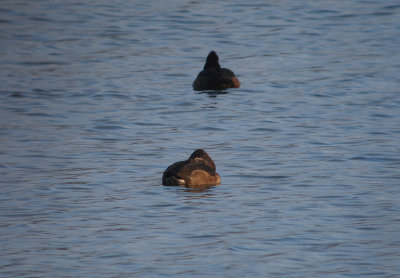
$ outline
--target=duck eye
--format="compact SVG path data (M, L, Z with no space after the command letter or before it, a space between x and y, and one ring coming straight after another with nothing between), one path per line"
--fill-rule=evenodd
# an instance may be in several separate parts
M198 157L197 158L196 156L195 161L200 161L202 159Z

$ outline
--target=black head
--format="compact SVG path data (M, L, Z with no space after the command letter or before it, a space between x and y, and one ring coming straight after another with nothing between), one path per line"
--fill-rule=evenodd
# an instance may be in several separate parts
M215 164L211 158L205 150L201 149L198 149L194 151L189 158L189 160L190 162L201 163L206 165L215 171L216 167L215 168Z
M221 69L218 61L219 59L215 51L211 51L207 57L205 67L204 65L204 70L208 68L213 68L217 70Z

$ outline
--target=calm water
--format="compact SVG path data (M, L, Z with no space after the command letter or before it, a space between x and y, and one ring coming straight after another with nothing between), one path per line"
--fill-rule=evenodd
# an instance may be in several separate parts
M0 276L8 277L400 277L400 5L398 1L275 1L265 2L199 1L58 1L2 1L0 11L0 187ZM222 185L204 191L161 186L162 171L173 162L186 159L195 148L205 148L214 159L222 179ZM219 93L193 92L191 85L211 49L217 51L222 65L231 68L242 82L242 87Z

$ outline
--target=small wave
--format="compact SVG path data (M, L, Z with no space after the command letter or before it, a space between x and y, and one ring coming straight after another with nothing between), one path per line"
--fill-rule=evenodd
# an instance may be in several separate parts
M117 125L99 125L94 127L96 128L94 129L105 130L113 130L124 129L124 127Z

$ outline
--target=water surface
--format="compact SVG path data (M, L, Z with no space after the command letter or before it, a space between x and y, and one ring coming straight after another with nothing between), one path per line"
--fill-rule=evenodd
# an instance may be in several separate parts
M0 232L1 236L0 275L4 277L373 277L397 277L400 272L400 140L400 5L395 1L280 1L220 2L154 1L92 1L88 3L43 0L39 1L3 1L0 11L0 177ZM205 148L216 163L223 184L203 191L161 186L161 173L171 162L186 159L195 148ZM217 51L222 65L234 70L243 87L222 92L194 92L190 86L211 50Z

